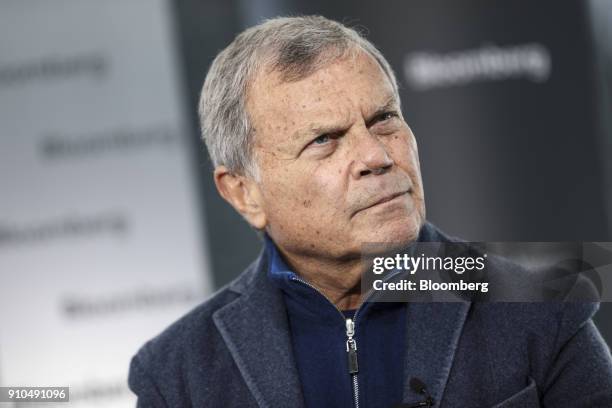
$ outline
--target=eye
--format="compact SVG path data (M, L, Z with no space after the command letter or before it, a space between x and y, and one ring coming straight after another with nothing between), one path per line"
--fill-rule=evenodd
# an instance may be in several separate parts
M379 120L377 121L385 121L399 116L397 114L396 112L391 112L391 111L389 112L385 112L378 116L380 117L376 118Z
M330 139L330 137L328 134L324 134L319 136L312 141L313 144L317 145L317 144L319 145L327 143Z
M337 140L341 135L334 133L324 133L306 143L302 148L299 154L302 154L303 152L312 151L312 154L318 155L325 154L331 154L335 148L337 144Z
M396 111L390 110L392 111L384 111L381 113L375 116L367 123L367 127L373 126L380 122L389 122L393 119L399 117L399 115Z

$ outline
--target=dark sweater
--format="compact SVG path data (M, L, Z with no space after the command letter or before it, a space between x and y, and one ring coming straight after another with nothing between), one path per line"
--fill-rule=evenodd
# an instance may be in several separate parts
M353 379L349 371L347 347L346 318L354 319L356 310L341 312L322 294L299 279L297 275L288 268L272 240L266 236L266 250L270 260L268 276L282 289L288 317L294 356L302 387L306 407L354 407ZM357 347L357 374L359 406L371 408L388 408L402 401L403 385L404 355L406 303L375 303L365 302L357 312L354 337Z

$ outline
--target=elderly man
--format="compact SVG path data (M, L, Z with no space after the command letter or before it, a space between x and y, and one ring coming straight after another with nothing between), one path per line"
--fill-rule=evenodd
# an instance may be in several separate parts
M392 69L378 50L354 30L320 16L271 19L242 33L216 57L205 80L200 105L203 136L215 167L214 179L219 192L265 239L265 248L255 262L235 280L145 345L131 361L129 383L141 407L354 407L433 406L460 407L612 406L612 368L609 351L591 321L595 304L487 304L476 302L435 303L365 302L361 288L362 244L372 242L405 248L416 241L448 242L449 238L425 221L424 197L415 137L402 116L397 83Z

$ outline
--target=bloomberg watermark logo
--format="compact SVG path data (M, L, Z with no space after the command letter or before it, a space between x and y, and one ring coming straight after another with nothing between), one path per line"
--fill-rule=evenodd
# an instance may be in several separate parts
M461 50L447 53L417 52L406 55L404 59L403 69L406 82L414 89L421 91L438 88L481 82L523 78L536 83L546 82L550 77L552 65L550 52L544 45L537 43L505 46L487 45L474 49Z

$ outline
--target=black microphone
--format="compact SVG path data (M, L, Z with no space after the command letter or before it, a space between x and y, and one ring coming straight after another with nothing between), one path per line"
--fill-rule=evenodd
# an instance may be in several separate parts
M407 408L432 407L434 406L434 401L433 399L427 390L426 386L423 381L416 377L412 377L409 383L412 390L421 395L425 396L425 400L415 404L411 405Z
M416 377L412 377L409 382L410 388L418 394L425 396L425 400L414 404L401 403L393 406L393 408L410 408L433 407L436 403L427 390L426 386L423 381Z

